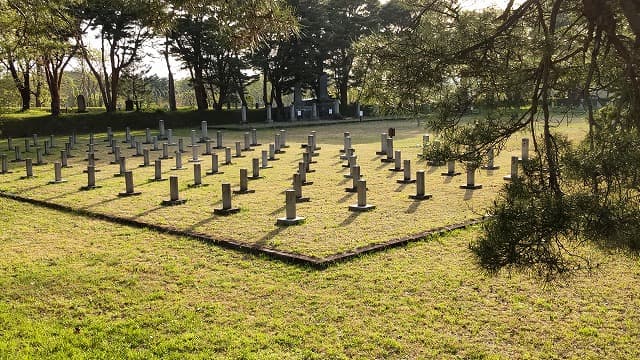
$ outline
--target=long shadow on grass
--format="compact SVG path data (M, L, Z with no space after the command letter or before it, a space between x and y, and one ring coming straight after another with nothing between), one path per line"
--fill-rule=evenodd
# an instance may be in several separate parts
M271 231L254 243L254 245L262 247L266 245L267 245L268 241L283 231L284 231L285 227L277 227L277 228Z
M347 193L347 194L342 197L342 198L338 200L338 203L343 203L350 199L351 198L356 194L354 193Z
M86 210L102 205L121 199L120 197L116 197L108 199L107 199L97 202L98 203L89 204L85 206L78 208L81 210Z
M286 205L284 205L275 210L270 213L270 215L275 215L281 213L284 209L285 211Z
M339 226L347 226L351 224L357 218L358 218L361 213L356 211L355 212L351 212L351 213L346 219L342 221Z
M469 189L468 188L465 192L464 196L464 200L467 201L471 199L472 199L474 191L475 190Z
M157 206L152 208L137 214L129 218L132 219L137 219L149 214L160 209L165 208L165 206L159 205Z
M405 211L405 213L410 214L411 214L415 213L422 203L422 201L414 201Z
M192 231L199 227L203 226L213 221L213 220L221 218L220 216L216 215L209 217L202 220L198 222L193 224L187 228L187 230ZM214 203L214 207L221 204L221 201L215 204Z
M393 191L397 192L401 192L409 185L407 184L401 184Z

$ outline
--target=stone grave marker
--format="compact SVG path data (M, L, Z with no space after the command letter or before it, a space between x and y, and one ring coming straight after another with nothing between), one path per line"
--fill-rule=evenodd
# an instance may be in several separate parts
M243 151L253 151L253 149L251 147L250 133L246 132L244 134L244 146L242 150Z
M300 175L301 174L295 173L293 175L293 189L295 190L296 194L296 202L300 203L303 202L309 202L311 198L307 197L303 197L302 192L302 181Z
M160 119L159 122L158 126L159 128L159 136L158 138L163 140L166 139L166 135L165 126L164 120Z
M252 130L251 128L251 144L249 144L253 147L262 145L259 142L258 144L257 135L257 129L253 128Z
M472 167L470 163L467 163L467 183L463 185L460 185L460 188L463 189L473 190L482 188L482 184L476 184L475 181L475 176L476 168Z
M231 183L221 183L222 193L222 207L214 209L214 214L223 216L232 214L236 213L241 210L232 206Z
M252 176L248 179L254 180L262 178L262 176L260 176L260 162L259 164L260 159L256 158L253 158L252 161Z
M197 141L196 138L196 130L194 130L192 129L190 133L191 137L191 144L188 146L191 147L195 146Z
M225 160L224 165L231 165L232 163L232 161L231 148L227 147L224 148L225 152Z
M158 159L154 161L154 178L148 179L151 181L164 181L168 179L162 179L162 164L161 160Z
M173 158L169 156L169 144L165 142L164 144L163 142L162 153L162 157L161 155L160 159L168 159Z
M294 189L285 190L285 195L286 199L285 204L286 212L285 217L277 218L276 224L280 226L288 226L301 224L305 219L305 218L296 215L296 193Z
M52 155L51 148L49 140L44 140L44 154L47 155Z
M394 172L399 172L404 171L402 165L403 164L402 162L401 151L395 151L395 155L394 157L395 161L394 164L394 168L388 170Z
M241 168L240 171L240 183L239 190L234 190L233 193L236 194L242 194L255 193L255 190L252 190L248 189L248 170L245 168Z
M268 151L266 150L262 150L261 154L261 158L262 162L261 167L263 169L272 168L272 166L268 165Z
M201 121L201 133L200 142L204 143L207 140L209 140L208 131L208 125L207 121Z
M425 191L425 171L423 170L418 170L416 173L416 194L414 195L409 195L409 198L415 200L426 200L431 198L433 194L426 194Z
M161 149L159 147L159 141L158 136L153 136L152 139L153 146L151 151L160 151Z
M496 170L500 168L499 166L495 166L494 163L494 150L493 148L489 148L487 152L487 157L488 159L487 164L486 166L482 166L481 168L487 170Z
M61 159L61 163L63 168L68 168L72 167L68 164L67 151L68 150L61 150L60 153Z
M205 141L205 152L201 155L211 155L212 153L212 141L208 139L206 140Z
M178 177L173 175L169 177L170 183L170 199L162 201L161 205L166 206L171 206L184 204L186 201L186 199L180 199L179 194Z
M124 176L125 172L127 171L126 168L126 157L122 156L119 159L119 172L116 174L114 174L114 177L120 177Z
M460 175L461 173L456 171L455 168L456 161L451 159L447 161L447 172L445 172L441 173L441 176L448 176L450 177Z
M289 148L289 145L287 145L286 136L287 132L285 129L281 129L280 131L279 129L280 139L280 144L279 148Z
M275 144L271 143L270 145L269 143L269 160L274 161L278 160L275 156L276 153L275 148Z
M96 185L95 171L95 167L93 166L87 166L87 186L84 186L79 189L84 190L90 190L95 189L101 187Z
M396 183L405 184L415 183L416 181L415 179L411 179L411 160L404 160L403 164L404 166L403 175L403 179L398 179Z
M43 152L42 148L38 147L37 149L36 147L36 163L35 165L39 166L48 164L45 162L43 156Z
M171 129L167 129L167 142L170 146L174 146L175 145L173 137L173 130Z
M503 177L504 180L511 181L518 178L518 166L519 160L517 156L513 156L512 155L511 160L510 174Z
M199 152L199 147L198 145L194 145L192 148L192 158L188 161L194 163L198 163L201 161L198 156Z
M188 187L192 188L195 187L207 186L207 184L203 184L202 181L202 175L201 164L199 163L195 163L193 167L193 174L194 180L193 184L189 184Z
M123 143L129 143L131 140L131 134L130 127L126 127L125 130L125 140L124 138Z
M240 141L236 141L235 144L235 153L237 153L233 156L236 158L241 158L246 156L242 155L241 144L241 142Z
M132 156L136 157L140 157L143 156L142 145L142 143L138 142L136 144L136 151L134 155Z
M182 162L182 154L179 152L181 151L175 151L175 167L171 168L171 170L184 170L187 169L183 167Z
M1 165L0 174L8 174L13 172L8 170L8 156L5 154L0 154Z
M388 136L387 141L386 149L387 153L387 157L380 160L384 163L389 162L394 162L394 151L393 138Z
M13 162L19 162L23 161L22 156L22 154L19 146L15 146L14 148L14 152L15 156L14 160L11 161Z
M529 160L529 139L527 138L522 138L521 153L521 158L518 160L522 161L526 161Z
M150 150L145 148L143 151L143 164L140 164L139 167L146 167L150 166Z
M375 206L367 203L367 199L366 192L367 191L366 184L366 179L360 179L357 183L357 204L350 205L349 208L350 211L355 211L360 212L369 211L375 209Z
M113 150L114 160L109 163L113 164L119 164L120 158L120 148L119 146L115 146Z
M306 170L306 164L302 161L298 163L298 173L300 176L302 186L306 186L314 184L312 183L314 182L307 181Z
M212 166L211 170L206 173L207 175L222 174L224 173L222 172L220 172L219 169L219 163L218 154L216 153L212 153L211 156L211 166Z
M381 141L381 150L376 152L376 155L386 155L387 153L387 137L388 137L387 133L381 133L381 138L380 143Z
M117 195L120 197L136 196L141 194L141 192L136 192L134 188L133 173L132 171L125 171L124 175L125 185L125 192L121 192Z
M55 163L54 161L54 180L49 182L49 184L57 184L66 182L68 180L63 179L62 176L62 165L61 163L56 161Z
M216 133L216 149L222 149L224 148L223 141L223 132L218 130Z
M354 165L351 169L352 187L346 188L345 187L345 192L353 193L358 191L357 190L358 182L361 178L360 170L360 166L358 165Z

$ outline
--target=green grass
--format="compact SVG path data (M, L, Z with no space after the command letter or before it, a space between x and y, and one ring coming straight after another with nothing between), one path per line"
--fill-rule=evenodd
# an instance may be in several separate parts
M355 259L321 271L224 249L194 240L110 223L0 198L0 358L103 358L340 359L413 359L436 358L486 359L543 358L597 359L608 358L632 359L640 357L640 259L627 254L586 247L581 250L600 266L592 274L580 273L556 284L541 284L526 274L502 272L492 277L479 268L468 244L481 233L477 227ZM81 160L63 174L70 181L64 185L44 185L53 177L51 165L36 169L37 179L18 180L24 170L14 164L15 174L0 175L0 189L75 207L124 216L141 213L137 205L153 210L136 218L187 228L206 218L197 230L223 236L250 235L272 246L321 254L373 241L385 241L386 237L429 227L452 216L472 216L475 200L480 208L494 197L509 156L518 153L519 141L514 138L500 156L501 170L478 177L485 187L465 201L465 191L457 190L458 178L446 185L432 170L427 184L436 197L407 214L405 198L412 188L399 189L392 179L370 152L378 148L379 132L393 125L398 129L398 148L415 154L423 129L410 122L382 122L363 125L339 125L317 128L322 155L311 178L318 183L304 190L314 201L298 211L310 218L303 226L274 231L275 216L281 216L282 194L299 154L297 144L305 140L309 129L288 130L289 150L262 179L249 184L259 192L233 198L244 209L238 216L211 219L211 211L219 199L218 180L206 176L207 188L185 190L192 173L187 169L181 177L182 194L190 200L184 206L156 210L158 202L167 196L168 184L144 184L151 170L135 170L136 186L144 195L135 199L117 199L114 194L123 190L122 179L111 178L117 167L102 165L98 180L104 187L93 192L77 192L86 181ZM370 214L361 214L342 226L334 226L349 218L345 202L336 204L336 198L344 196L335 183L340 181L336 158L343 130L351 130L371 189L370 200L380 207ZM584 135L584 124L578 123L561 129L573 139ZM222 168L235 184L236 172L249 158L238 164ZM258 136L263 143L271 140L271 132L267 129ZM227 132L226 144L241 137L241 133ZM101 161L111 160L101 146ZM318 234L311 240L304 238L308 233ZM188 128L177 133L187 137ZM142 160L129 161L130 167Z
M317 171L307 175L313 185L303 187L303 195L311 197L311 202L298 204L298 214L307 218L303 225L284 228L275 225L276 218L284 215L284 190L291 187L291 179L301 159L300 143L306 142L310 128L288 129L287 141L292 146L279 156L280 160L271 163L274 168L262 170L263 179L249 182L249 187L256 190L255 194L233 196L234 206L241 207L241 212L231 216L213 216L213 209L221 206L221 183L227 181L236 189L239 185L239 168L251 168L251 157L260 157L260 150L269 148L267 142L272 140L273 130L262 130L258 137L264 144L252 152L247 152L245 158L234 159L235 165L220 167L224 174L204 177L203 181L207 186L199 188L187 188L193 180L191 165L187 163L190 153L183 154L183 161L187 170L171 171L175 160L163 160L164 177L179 175L181 196L188 200L184 206L164 207L159 203L168 197L168 182L151 183L147 180L153 177L154 168L138 168L141 158L128 157L128 168L134 169L134 181L142 196L121 198L116 195L124 189L124 179L112 177L118 170L118 165L107 165L113 156L107 154L107 149L100 140L97 182L102 188L88 192L77 191L86 181L83 145L78 145L73 169L64 169L63 176L70 181L64 184L48 185L53 176L52 165L36 168L37 179L19 180L25 171L17 167L15 173L0 177L0 189L31 198L93 212L207 234L211 236L303 254L320 258L361 247L411 235L433 228L461 222L484 215L488 206L504 183L502 176L509 173L510 153L518 153L519 143L515 139L495 162L503 168L495 171L478 171L476 181L485 187L480 190L462 190L458 187L466 181L466 175L450 178L441 176L447 167L431 167L417 157L424 129L411 121L397 121L326 126L317 128L321 148L317 163L310 166ZM419 168L427 171L427 192L434 195L431 200L419 202L407 198L416 192L415 185L404 185L395 183L403 174L389 171L393 164L383 164L375 153L379 148L379 134L392 126L397 128L397 135L394 148L403 152L403 158L412 160L412 178ZM367 180L369 202L377 206L374 211L363 213L350 212L347 207L357 201L356 194L344 192L344 187L351 187L352 181L343 177L349 171L341 166L339 156L344 130L350 130L363 175ZM243 137L242 132L227 132L225 142L228 146ZM205 156L202 163L203 171L210 168L210 156ZM177 132L178 136L188 136L188 128ZM127 157L134 152L126 149ZM152 152L153 159L161 154Z
M637 286L640 264L637 258L591 250L602 266L593 275L579 274L565 283L544 286L519 273L489 276L479 269L467 246L478 230L456 232L435 241L416 243L317 271L218 248L195 241L73 216L0 198L4 226L0 236L0 330L0 358L119 358L360 359L453 358L476 359L551 358L597 359L606 358L634 359L640 357L640 291Z

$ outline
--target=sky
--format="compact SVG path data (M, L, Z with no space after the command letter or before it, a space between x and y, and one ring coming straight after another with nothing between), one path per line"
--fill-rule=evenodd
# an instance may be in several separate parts
M168 73L164 59L159 53L163 48L159 41L157 44L154 44L145 49L146 53L144 62L151 65L151 69L150 74L156 74L160 77L167 77ZM478 10L493 6L503 8L508 2L508 0L461 0L461 4L463 8L474 10ZM174 59L170 61L171 63L172 70L175 79L181 79L189 76L188 70L181 70L181 66L179 62ZM389 0L381 0L381 3L385 3ZM516 1L517 4L522 1Z

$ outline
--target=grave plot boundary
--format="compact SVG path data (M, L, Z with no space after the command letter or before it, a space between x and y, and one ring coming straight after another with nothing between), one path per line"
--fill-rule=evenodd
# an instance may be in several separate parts
M260 246L229 239L219 238L197 232L181 230L166 226L162 226L145 222L90 211L30 198L0 190L0 197L7 199L67 213L80 216L88 217L113 223L140 228L144 228L171 235L191 238L209 244L246 253L266 256L272 259L310 267L321 270L338 263L353 260L363 255L379 252L392 248L406 245L410 243L428 240L433 237L441 236L453 231L480 224L487 220L487 216L480 217L463 222L435 228L405 237L391 239L383 242L360 247L327 256L322 258Z

